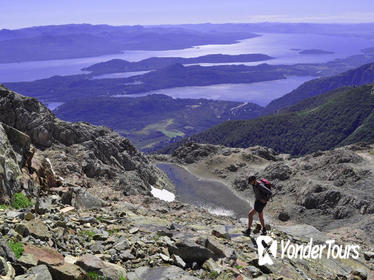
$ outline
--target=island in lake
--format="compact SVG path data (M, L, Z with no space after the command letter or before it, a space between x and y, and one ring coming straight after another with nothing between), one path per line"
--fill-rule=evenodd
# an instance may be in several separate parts
M298 53L300 54L307 55L311 55L328 54L334 54L334 52L318 49L305 49L307 50L303 50Z
M255 62L273 59L273 57L264 54L260 54L254 53L256 54L223 55L225 54L212 54L203 56L187 58L179 57L153 57L135 62L131 62L120 59L114 59L109 61L98 63L82 69L84 71L90 71L94 75L99 75L113 73L129 72L146 71L164 68L176 64L187 64L210 63L227 63L250 62Z

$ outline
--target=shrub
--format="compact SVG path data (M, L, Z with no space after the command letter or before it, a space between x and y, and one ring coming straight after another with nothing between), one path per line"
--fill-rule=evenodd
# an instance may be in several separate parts
M11 202L10 204L13 208L18 209L26 208L34 204L22 193L15 193L12 197Z
M20 258L21 257L24 250L23 245L21 242L17 242L11 241L9 243L10 248L12 249L15 254L17 258Z

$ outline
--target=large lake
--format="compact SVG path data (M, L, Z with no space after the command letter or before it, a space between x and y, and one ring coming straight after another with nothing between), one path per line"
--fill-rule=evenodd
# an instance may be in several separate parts
M126 51L121 54L109 55L86 58L43 61L0 64L0 83L18 81L27 81L49 77L55 75L69 75L83 73L80 69L99 62L117 58L125 59L131 61L136 61L155 56L168 56L193 57L215 53L230 54L261 53L276 57L276 59L270 60L265 62L272 64L285 64L304 63L325 62L337 58L341 58L360 53L361 49L374 46L374 42L366 39L345 36L343 37L307 34L264 33L259 37L243 40L235 44L221 45L208 45L200 46L179 50L157 51ZM334 54L302 55L299 52L291 49L320 49L334 52ZM258 64L258 62L245 64Z
M316 77L303 76L303 77L292 76L285 79L247 84L223 84L207 86L193 86L173 88L151 91L146 93L138 94L115 96L118 97L136 97L154 94L162 94L177 98L191 98L196 99L200 98L231 101L250 102L265 106L271 101L288 93L306 81L307 81Z

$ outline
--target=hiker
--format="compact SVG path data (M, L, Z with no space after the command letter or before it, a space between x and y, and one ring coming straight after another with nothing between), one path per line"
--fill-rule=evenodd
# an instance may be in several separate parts
M270 189L270 185L271 185L268 181L264 179L258 182L255 176L250 176L248 179L248 183L252 185L255 195L255 199L254 208L249 211L248 216L248 228L244 231L243 232L244 234L250 236L251 232L251 228L253 220L253 216L257 213L258 213L259 218L262 228L262 235L266 235L266 231L264 219L263 214L263 209L264 209L266 205L268 200L270 199L272 195L272 191Z

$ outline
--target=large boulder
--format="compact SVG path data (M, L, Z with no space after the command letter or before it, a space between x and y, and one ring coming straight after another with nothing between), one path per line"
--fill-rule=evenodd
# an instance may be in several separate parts
M30 235L41 240L48 241L50 237L51 239L51 234L47 226L42 220L38 219L34 219L29 221L25 224L25 225Z
M97 197L91 194L87 191L85 189L79 188L75 194L75 196L73 200L73 206L76 208L81 209L79 208L88 209L100 208L105 205L104 201Z
M94 255L88 254L82 256L77 260L75 264L80 267L84 270L88 272L95 272L99 275L104 277L105 279L112 280L119 280L120 276L121 276L126 279L126 270L120 266L101 260L100 258Z
M33 245L26 245L23 253L25 256L28 255L32 256L35 261L39 264L45 264L48 266L56 265L60 265L64 264L64 257L54 249L49 247L37 247Z
M201 264L203 263L210 258L216 258L216 256L214 252L213 252L209 249L196 243L191 240L186 240L177 242L173 245L169 244L168 248L170 255L174 254L180 256L186 263L191 264L194 262Z

